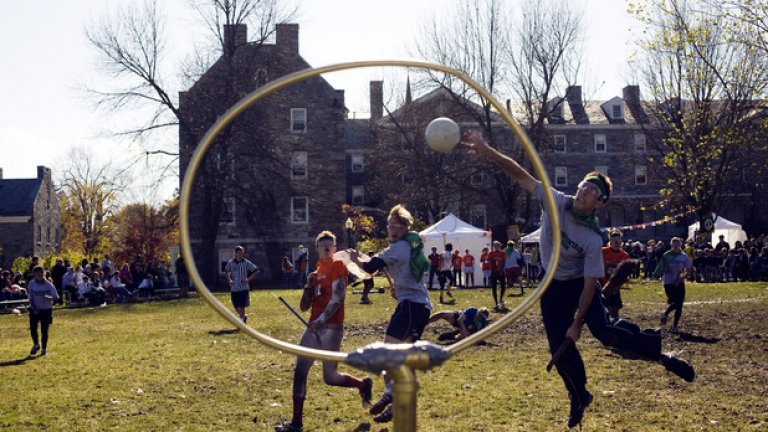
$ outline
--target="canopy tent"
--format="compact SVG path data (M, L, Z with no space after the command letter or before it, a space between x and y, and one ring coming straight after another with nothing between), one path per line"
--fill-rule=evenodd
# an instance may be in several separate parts
M713 246L717 244L720 235L724 235L724 240L729 243L732 248L737 240L743 242L747 240L747 235L740 224L728 220L721 216L712 215L715 219L714 228L710 241ZM695 233L700 230L698 221L688 227L688 239L695 239Z
M538 229L532 232L521 237L518 241L520 243L540 243L541 228Z
M462 256L465 254L465 250L469 249L475 260L475 285L478 286L482 284L482 271L480 261L480 255L483 248L488 247L490 250L491 244L491 232L475 227L468 223L463 221L451 213L441 220L429 227L419 233L424 240L424 251L426 255L430 255L432 246L437 248L438 253L442 252L446 243L451 243L453 246L453 250L459 250ZM424 276L428 277L428 273Z

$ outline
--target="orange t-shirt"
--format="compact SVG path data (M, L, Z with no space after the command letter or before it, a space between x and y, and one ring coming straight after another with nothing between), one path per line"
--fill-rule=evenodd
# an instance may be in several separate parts
M333 293L333 287L340 283L346 284L348 277L348 272L346 267L343 262L332 258L327 258L319 261L318 260L316 274L320 292L315 297L312 303L310 321L317 319L323 312L330 301ZM344 316L344 305L343 302L336 311L326 322L326 324L343 324Z
M493 274L503 274L504 270L504 264L506 260L506 253L503 251L495 251L495 250L491 252L490 251L488 259L489 259L491 263L491 269Z
M624 261L630 259L629 254L623 250L615 251L609 246L607 246L602 248L603 259L605 268L605 276L601 282L603 286L606 284L610 276L619 264Z
M454 254L452 257L452 265L453 269L460 270L461 268L462 263L462 259L459 254Z
M474 263L474 258L471 254L467 253L463 258L463 265L466 267L473 267Z
M491 270L492 267L491 264L488 251L487 253L482 253L480 258L481 264L481 269L484 270Z

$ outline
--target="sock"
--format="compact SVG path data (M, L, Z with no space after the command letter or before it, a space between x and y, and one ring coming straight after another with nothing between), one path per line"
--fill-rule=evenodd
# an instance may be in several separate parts
M293 415L291 423L294 426L303 426L303 419L302 421L303 413L303 407L305 398L301 397L293 397Z
M343 378L343 381L341 385L343 387L354 387L359 389L363 388L364 384L363 380L359 379L347 374L342 374Z

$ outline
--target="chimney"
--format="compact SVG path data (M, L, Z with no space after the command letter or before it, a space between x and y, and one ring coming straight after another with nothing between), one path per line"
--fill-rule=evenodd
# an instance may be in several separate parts
M582 99L581 86L569 86L566 90L566 99L569 105L573 117L576 124L590 124L589 119L586 113Z
M643 108L640 98L640 89L638 85L628 85L623 88L622 93L624 101L637 123L648 123L648 118Z
M369 95L370 101L370 121L377 121L383 117L383 81L370 81L370 91Z
M226 24L224 27L224 38L225 52L231 54L239 47L245 45L247 42L247 28L246 24Z
M276 44L279 50L291 55L298 56L299 54L299 24L276 24Z
M40 179L50 178L50 169L44 166L37 166L37 178Z

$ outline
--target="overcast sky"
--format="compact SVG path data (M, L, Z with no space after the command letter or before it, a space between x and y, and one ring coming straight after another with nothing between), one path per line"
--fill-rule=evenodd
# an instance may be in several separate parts
M38 164L54 169L54 178L72 148L79 146L96 155L126 164L139 159L140 148L129 141L115 139L110 132L120 129L129 114L117 115L97 111L83 89L83 82L100 79L92 51L84 35L84 28L111 5L140 0L60 0L20 1L0 0L0 158L4 178L33 178ZM392 0L377 3L351 0L296 0L300 7L300 53L311 65L320 66L348 61L400 58L408 57L410 46L425 24L446 7L446 0ZM630 27L636 24L626 13L624 0L578 0L584 5L588 27L585 55L589 76L585 78L586 94L603 100L620 95L629 75L626 60L632 51ZM171 61L179 61L188 51L187 44L202 32L194 26L194 15L187 9L185 0L157 0L168 16L166 25L171 43ZM332 74L326 77L336 89L345 89L348 107L353 111L367 111L368 80L385 78L382 71L367 69L358 71ZM151 184L151 176L137 174L128 200L144 199L155 202L170 197L178 180L170 181L158 188Z

